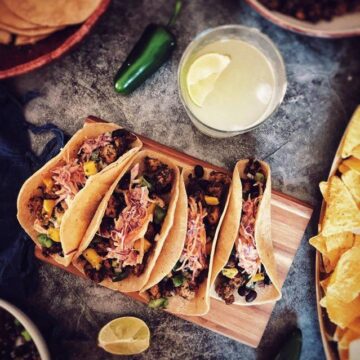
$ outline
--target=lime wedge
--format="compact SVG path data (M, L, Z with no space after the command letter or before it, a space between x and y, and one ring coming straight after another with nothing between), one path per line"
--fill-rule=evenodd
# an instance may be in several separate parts
M229 56L216 53L208 53L197 58L191 65L188 72L186 80L188 92L192 101L198 106L202 107L208 95L214 90L216 81L229 64L231 60Z
M99 346L109 353L120 355L131 355L138 354L146 350L150 344L150 330L144 321L135 317L122 317L114 320L105 325L99 332L98 339Z

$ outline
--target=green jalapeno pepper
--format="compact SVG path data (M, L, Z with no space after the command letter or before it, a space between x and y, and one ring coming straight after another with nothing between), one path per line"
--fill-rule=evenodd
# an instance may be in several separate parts
M157 71L170 57L176 45L176 39L169 29L174 23L181 9L181 1L177 0L174 12L170 20L166 26L163 25L151 24L146 27L142 35L115 76L114 86L116 91L125 95L129 94L142 84L145 80Z

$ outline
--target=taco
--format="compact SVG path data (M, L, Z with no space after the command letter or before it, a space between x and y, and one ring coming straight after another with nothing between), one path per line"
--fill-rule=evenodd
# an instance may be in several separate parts
M209 289L212 261L218 232L226 207L231 177L224 173L210 170L197 165L193 168L183 169L174 224L148 282L141 291L140 295L147 299L150 307L155 308L165 308L171 312L189 315L202 315L208 313L210 306Z
M78 251L73 260L73 264L90 279L106 287L124 292L131 292L140 290L146 283L155 264L174 219L175 209L179 191L179 169L167 157L151 151L142 151L124 168L108 191L100 205L82 241Z
M17 216L20 224L37 245L41 248L44 255L53 257L56 261L66 266L70 263L102 198L116 178L122 168L130 158L138 152L142 145L141 141L133 134L115 124L107 123L90 123L83 126L69 141L59 154L30 177L23 185L20 191L17 202ZM86 208L85 212L81 209Z
M215 253L211 285L211 295L226 302L226 304L251 305L256 305L278 300L281 296L277 275L271 236L271 210L270 206L271 196L271 175L269 166L265 162L249 159L251 160L242 160L237 163L234 170L229 205L220 233Z

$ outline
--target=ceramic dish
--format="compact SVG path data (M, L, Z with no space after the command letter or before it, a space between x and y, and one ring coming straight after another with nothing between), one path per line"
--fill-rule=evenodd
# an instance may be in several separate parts
M331 21L321 21L315 24L310 22L297 20L296 18L270 10L256 0L246 0L247 3L256 11L268 20L281 27L291 31L305 35L316 37L331 38L338 38L356 36L360 36L360 12L353 13L333 18Z
M4 309L18 320L24 327L27 330L35 344L36 347L40 355L41 360L50 360L49 352L46 344L42 336L37 328L34 324L23 312L13 305L6 301L0 299L0 308Z
M62 56L76 45L81 42L94 26L110 4L110 0L102 0L99 6L89 18L82 24L68 27L63 30L57 32L33 45L16 46L10 45L0 45L0 79L4 79L26 73L43 66Z
M329 275L325 271L322 256L318 251L316 251L315 270L316 297L317 299L317 310L321 335L325 354L327 360L335 360L339 359L336 342L332 341L332 336L335 331L336 327L329 319L326 309L320 306L320 301L324 296L324 292L319 282ZM351 121L350 121L341 140L335 155L329 174L328 179L334 175L343 159L341 157L341 152L342 146L347 130L351 125ZM324 217L326 205L324 199L322 202L319 219L319 229Z

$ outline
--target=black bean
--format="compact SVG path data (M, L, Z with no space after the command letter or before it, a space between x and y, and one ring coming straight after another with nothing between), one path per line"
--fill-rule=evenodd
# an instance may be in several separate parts
M245 297L246 302L252 302L256 299L257 295L257 292L254 290L250 290L248 294Z
M198 165L196 165L194 169L195 176L198 178L202 178L204 175L204 170L202 166Z
M249 291L250 293L250 288L249 290L246 286L242 286L238 289L238 293L240 296L244 296L248 295Z

